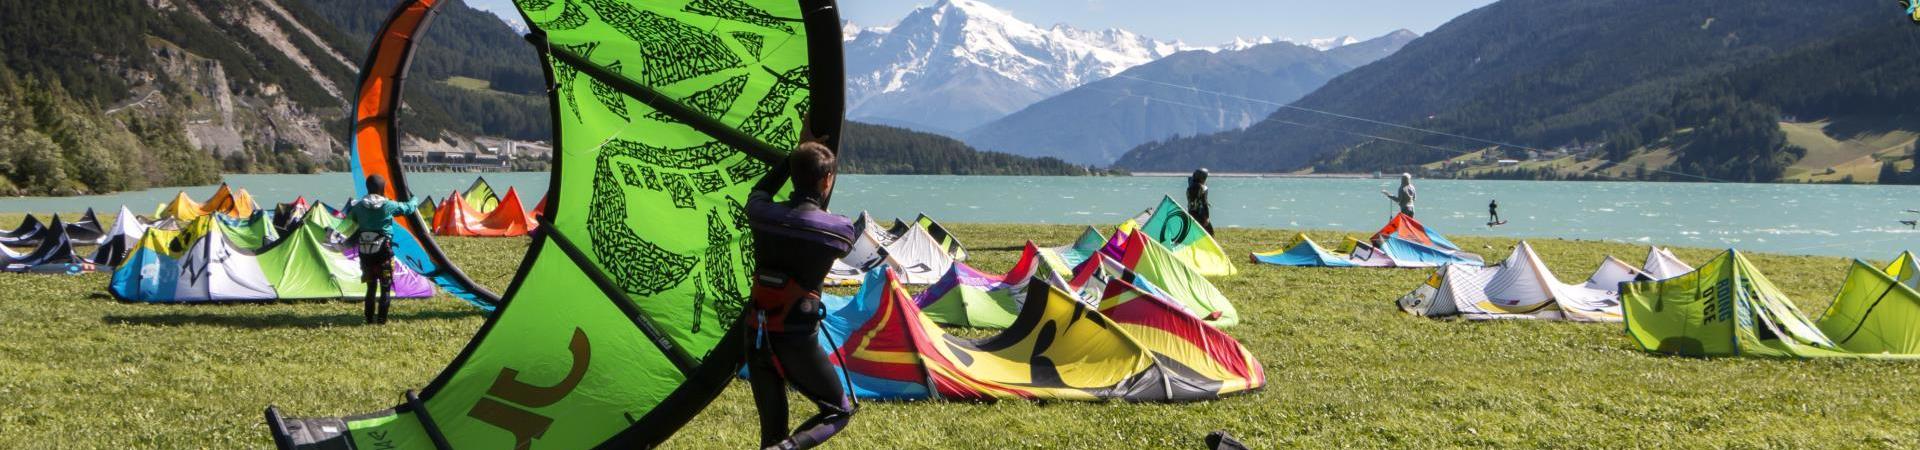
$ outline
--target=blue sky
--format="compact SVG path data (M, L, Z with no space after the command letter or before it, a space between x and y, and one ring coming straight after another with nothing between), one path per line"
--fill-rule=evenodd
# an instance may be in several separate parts
M1060 22L1087 29L1123 28L1162 40L1182 40L1196 45L1224 43L1237 36L1272 36L1304 39L1348 35L1369 38L1404 28L1424 34L1457 16L1494 0L1423 0L1419 1L1337 0L983 0L1028 21L1045 27ZM918 6L931 4L936 0L839 0L844 18L866 26L894 23ZM513 12L511 0L467 0L472 5L509 14Z

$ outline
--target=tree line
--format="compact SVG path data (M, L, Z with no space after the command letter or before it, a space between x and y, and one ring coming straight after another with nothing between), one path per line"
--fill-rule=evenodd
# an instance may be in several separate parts
M1032 158L1004 153L979 151L955 139L895 127L847 122L839 151L840 170L845 173L876 174L989 175L1020 175L1033 176L1056 175L1088 175L1090 170L1056 158Z
M205 185L218 181L220 166L210 153L188 144L180 116L123 114L124 120L109 119L99 107L70 95L58 81L23 81L4 68L0 68L0 195L74 195L143 189L155 186Z

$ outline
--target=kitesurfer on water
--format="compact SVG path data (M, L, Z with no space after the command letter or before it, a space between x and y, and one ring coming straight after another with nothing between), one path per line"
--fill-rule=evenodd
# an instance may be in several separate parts
M835 156L825 145L810 141L802 144L754 186L747 207L753 236L757 266L753 278L751 308L746 318L753 337L747 362L753 397L760 415L761 445L769 449L803 449L817 446L848 426L855 409L816 335L825 313L819 292L834 261L849 252L856 232L850 219L829 213L825 208L827 193L832 191L835 174ZM786 389L789 385L817 406L820 411L789 434ZM774 195L792 178L792 197L784 202L774 202Z
M1398 205L1400 213L1410 217L1414 216L1415 189L1412 183L1412 176L1407 173L1401 174L1401 184L1396 194L1383 190L1380 192L1389 199Z
M363 198L349 202L347 216L358 226L352 238L358 254L363 281L367 287L364 305L366 324L386 324L391 301L393 274L393 258L394 216L416 214L416 209L413 205L388 199L382 195L387 190L387 180L380 174L368 176L365 182L369 194Z
M1202 168L1193 172L1189 179L1189 183L1186 191L1188 212L1200 226L1212 235L1214 230L1210 220L1210 210L1209 191L1206 183L1209 173L1208 169Z
M1489 204L1489 211L1490 217L1489 222L1489 226L1499 225L1504 223L1499 214L1499 205L1497 199L1492 199Z

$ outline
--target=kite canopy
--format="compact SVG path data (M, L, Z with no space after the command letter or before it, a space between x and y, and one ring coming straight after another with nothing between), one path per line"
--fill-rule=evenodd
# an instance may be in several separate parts
M910 300L890 269L871 272L860 293L852 298L829 298L823 342L839 343L836 362L851 383L850 393L867 398L910 399L936 398L965 401L1008 399L1051 400L1202 401L1257 389L1265 384L1263 367L1240 344L1172 303L1119 282L1108 288L1097 309L1037 280L1032 283L1011 326L997 335L975 340L948 334Z
M1694 268L1678 258L1669 249L1650 246L1646 260L1642 267L1643 271L1654 279L1659 280L1667 279L1693 272Z
M229 238L229 231L236 229L210 216L204 216L187 226L185 231L179 234L151 228L133 253L114 274L109 290L118 300L134 302L220 302L272 300L276 295L253 253L237 246Z
M352 156L349 160L356 199L370 194L364 180L373 175L382 175L388 182L386 190L378 194L395 201L412 203L415 197L402 166L399 125L404 81L418 38L424 36L434 9L447 0L399 0L391 14L374 37L367 61L361 65L361 77L354 103L349 139ZM396 229L392 245L395 257L410 269L431 279L443 290L482 309L493 311L500 302L500 296L475 282L449 260L434 240L431 217L417 214L395 219ZM532 5L551 6L554 0L532 0ZM343 217L340 211L325 208L334 217ZM577 11L576 0L569 0L568 6ZM476 186L484 184L483 180L476 180Z
M58 214L54 215L52 224L44 224L29 213L20 225L10 232L0 233L0 245L23 246L38 246L44 241L53 239L62 234L75 245L97 245L105 239L105 232L93 210L89 208L77 221L63 221Z
M277 299L313 299L358 298L365 295L367 287L363 282L356 249L344 244L323 214L311 214L291 233L259 253L257 259L269 283L273 286ZM392 296L396 298L428 298L434 293L431 283L395 262Z
M156 220L173 219L183 222L190 222L204 215L200 204L189 197L185 192L181 191L170 201L158 207L154 215Z
M1126 269L1162 292L1194 315L1215 326L1224 327L1236 325L1240 317L1231 302L1205 277L1155 240L1148 239L1141 233L1133 233L1126 236L1125 246L1115 259Z
M64 223L57 214L53 216L51 224L42 223L30 214L14 232L19 234L12 236L0 237L0 245L15 246L37 246L43 240L63 232L66 227Z
M1817 327L1840 349L1850 353L1875 354L1920 355L1920 296L1913 288L1920 280L1920 268L1911 252L1902 252L1883 272L1857 259L1853 264L1839 296L1820 317Z
M66 227L57 216L53 221L35 240L38 246L33 250L17 257L8 253L3 269L8 272L60 273L75 274L94 271L94 265L74 250L75 243L69 238Z
M0 232L0 243L13 241L37 234L46 228L44 224L36 217L29 213L15 229L5 232Z
M113 229L104 237L90 260L95 264L108 267L116 267L121 265L132 250L144 236L148 229L148 225L135 216L126 206L122 206L115 219Z
M1591 287L1605 283L1594 278L1616 277L1621 266L1633 271L1609 256L1592 279L1581 285L1568 285L1554 276L1528 242L1522 240L1501 264L1486 267L1461 264L1450 264L1439 269L1416 289L1398 300L1400 308L1411 314L1429 317L1461 317L1472 320L1513 319L1540 319L1591 322L1619 322L1622 314L1617 292L1611 288L1599 289Z
M437 211L433 228L434 234L442 236L489 237L520 237L528 235L533 227L514 188L509 188L504 199L497 202L496 208L490 213L481 213L473 209L464 201L452 196Z
M1292 265L1292 267L1382 267L1382 265L1362 265L1368 261L1332 253L1320 246L1306 235L1294 235L1294 242L1279 252L1256 252L1252 258L1255 263L1271 263L1271 265Z
M1412 217L1405 214L1396 214L1388 223L1373 236L1377 239L1384 239L1391 236L1412 243L1437 249L1458 251L1462 249L1436 232L1432 232L1425 226Z
M932 235L916 222L910 226L908 231L897 237L884 248L888 263L899 275L900 279L907 285L930 285L935 283L954 266L955 261Z
M1483 257L1465 251L1437 232L1428 228L1410 216L1398 213L1388 224L1375 234L1373 239L1394 262L1396 267L1435 267L1452 264L1484 265Z
M1167 248L1175 257L1191 266L1202 275L1214 277L1233 276L1238 270L1211 234L1170 196L1166 196L1145 222L1140 222L1139 231L1154 239Z
M895 219L892 226L883 228L864 210L855 221L856 238L848 254L837 260L829 272L827 284L834 286L857 286L866 278L866 274L881 265L890 265L907 284L918 285L934 284L945 275L953 264L965 259L967 252L957 239L949 231L923 213L913 224Z
M802 137L803 128L818 136L841 136L844 84L840 22L831 0L530 0L516 2L549 69L556 144L549 212L501 306L453 363L421 391L393 409L344 419L286 419L270 406L266 420L282 448L526 448L559 449L652 447L665 440L721 393L744 354L740 315L749 287L752 249L743 206L753 184ZM397 95L398 68L434 1L404 1L376 41L366 79ZM355 142L358 176L370 172L398 174L391 150L391 123L362 116ZM361 96L359 111L394 111L396 96ZM405 193L405 177L389 176L396 192ZM424 230L415 219L408 229Z
M1847 357L1882 359L1913 359L1920 356L1920 333L1915 324L1920 322L1920 294L1888 271L1911 277L1911 254L1903 254L1887 272L1855 260L1839 295L1817 324L1809 319L1742 254L1732 249L1691 272L1668 280L1628 283L1621 295L1628 334L1646 351L1692 356L1756 356L1808 358Z
M1018 286L1009 284L1005 278L981 272L963 263L956 263L941 279L915 298L915 302L929 318L936 323L962 327L1000 329L1011 325L1020 306L1017 295L1024 294L1026 278Z
M256 250L243 243L249 233L259 233L265 221L236 222L219 215L203 216L180 232L149 228L115 273L108 289L122 301L163 303L254 302L297 299L359 298L366 293L357 260L332 227L336 222L326 214L310 214L286 237L262 238L268 243ZM402 267L395 271L394 298L426 298L434 295L430 283ZM256 212L256 218L263 219L264 212Z
M235 190L223 183L209 200L200 205L200 211L201 215L222 214L234 217L248 217L253 215L258 208L251 195L244 189Z
M968 255L966 250L959 240L949 230L927 215L922 212L913 223L925 229L948 254L955 261L965 261ZM887 232L896 237L902 236L909 232L912 226L896 218Z
M464 200L467 207L473 211L482 214L488 214L495 210L502 202L490 184L482 177L478 177L460 198Z
M430 225L436 227L439 222L438 212L441 210L440 206L430 194L418 203L417 209L417 213L420 217L428 219Z
M71 239L77 244L98 245L105 239L107 233L92 208L87 208L78 220L66 223L66 231Z
M1078 291L1067 287L1066 278L1072 274L1056 262L1048 262L1042 250L1029 241L1013 268L1006 275L996 275L982 272L963 263L954 263L952 267L941 279L915 298L915 302L930 319L940 324L974 328L1001 329L1011 325L1032 282L1038 281L1071 292Z
M1066 246L1049 248L1050 253L1057 255L1066 266L1077 267L1101 251L1108 239L1096 229L1088 226L1073 244Z
M216 221L197 223L208 224L218 224L224 227L228 240L238 248L250 252L258 252L279 239L278 233L264 211L255 211L252 215L242 219L226 216L223 212L203 217L212 218ZM189 225L190 239L204 228Z

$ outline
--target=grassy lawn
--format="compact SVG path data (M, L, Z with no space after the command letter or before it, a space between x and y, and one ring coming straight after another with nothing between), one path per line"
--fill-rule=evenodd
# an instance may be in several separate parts
M491 82L487 80L473 78L460 76L453 76L444 81L450 85L464 89L480 91L489 91L491 86Z
M1920 444L1919 365L1883 362L1673 358L1641 353L1616 325L1553 323L1471 323L1411 318L1390 304L1426 277L1426 271L1307 269L1244 265L1242 275L1218 282L1244 315L1243 325L1229 329L1264 362L1271 385L1254 394L1195 404L1051 403L867 403L854 425L831 444L835 448L1196 448L1207 430L1228 429L1255 447L1711 447L1715 448L1912 447ZM104 295L108 274L74 277L0 276L7 295L0 296L0 448L253 448L270 446L260 410L271 402L297 417L370 412L395 405L404 390L420 388L445 365L485 319L462 302L446 299L399 302L389 327L361 327L358 305L344 302L189 307L119 304ZM756 442L753 410L745 384L738 383L667 446L671 448L749 448ZM1838 288L1847 262L1837 258L1754 255L1753 260L1809 313L1818 314ZM984 270L1005 271L1027 238L1050 246L1070 242L1079 231L1072 226L954 225ZM1604 254L1638 262L1645 249L1622 244L1537 240L1536 248L1564 281L1582 281ZM526 241L465 239L446 242L464 268L497 289L503 287ZM1223 243L1235 254L1271 249L1292 233L1285 230L1223 230ZM1503 257L1512 240L1458 237L1454 240L1491 258ZM1705 262L1715 251L1683 249L1678 254L1693 263ZM1335 242L1336 233L1318 233L1321 242Z
M1900 164L1914 141L1915 133L1906 131L1873 131L1839 137L1831 135L1830 128L1850 129L1858 126L1850 122L1839 125L1829 121L1805 123L1781 122L1781 128L1790 144L1807 149L1807 155L1788 169L1787 180L1809 182L1839 182L1850 176L1857 182L1870 182L1878 179L1881 164L1892 159L1902 170L1911 167L1911 162Z

